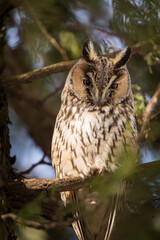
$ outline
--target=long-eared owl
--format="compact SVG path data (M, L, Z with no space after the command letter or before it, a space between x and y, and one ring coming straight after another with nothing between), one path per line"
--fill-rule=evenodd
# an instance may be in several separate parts
M114 58L110 58L103 56L98 56L91 41L87 41L83 47L83 55L72 68L67 78L61 97L61 107L56 120L52 143L52 162L55 172L57 178L71 177L75 177L79 176L83 178L95 174L100 174L104 171L113 172L119 165L118 156L127 144L135 147L136 125L135 117L133 113L134 103L131 87L131 80L126 65L131 55L131 51L129 47L122 50L117 53ZM112 199L112 203L101 206L95 206L93 216L97 218L95 221L93 218L93 224L84 219L76 220L73 225L77 235L80 240L97 240L110 239L116 216L116 210L118 207L118 195ZM78 192L63 192L61 197L65 204L69 200L77 203L77 213L78 211ZM133 131L129 131L127 127L128 121ZM92 193L90 198L95 197L96 193ZM90 201L91 207L95 201Z

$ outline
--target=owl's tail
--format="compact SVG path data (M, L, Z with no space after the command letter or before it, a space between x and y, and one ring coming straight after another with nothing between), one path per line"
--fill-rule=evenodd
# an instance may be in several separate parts
M88 194L83 194L83 190L80 192L73 192L72 196L72 200L75 205L76 210L75 217L79 219L72 224L75 231L79 239L80 240L111 240L113 233L115 237L115 235L117 222L119 221L122 210L124 206L124 197L122 197L122 190L124 193L125 182L119 184L118 191L116 195L107 198L106 201L101 201L99 197L97 192L93 192Z

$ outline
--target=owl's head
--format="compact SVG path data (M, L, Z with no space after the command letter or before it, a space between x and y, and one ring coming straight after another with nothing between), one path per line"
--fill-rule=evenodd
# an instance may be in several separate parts
M128 98L131 94L131 83L129 74L126 67L126 64L130 58L131 52L130 48L128 47L118 52L114 58L110 58L103 56L97 56L97 52L96 54L93 43L91 41L87 41L83 47L83 56L79 60L73 67L70 72L67 78L66 83L64 90L70 95L75 97L78 101L85 102L90 105L104 106L108 104L118 104Z

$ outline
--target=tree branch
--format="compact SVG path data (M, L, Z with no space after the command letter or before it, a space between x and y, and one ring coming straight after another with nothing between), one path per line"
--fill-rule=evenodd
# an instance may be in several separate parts
M77 62L77 60L74 60L70 61L62 62L50 65L30 72L18 75L8 77L4 78L2 82L5 87L6 87L9 85L19 83L31 83L33 80L49 76L50 75L55 73L67 71L71 69L73 65ZM137 43L131 47L132 55L137 53L140 50L141 46L141 45ZM111 53L107 56L112 57L114 54L115 56L115 53Z
M139 143L145 138L148 133L148 130L146 129L149 122L152 117L152 111L155 107L158 102L158 101L160 97L160 84L159 84L156 91L155 92L151 99L151 100L148 104L143 114L143 123L142 128L139 134L138 133L137 142Z
M68 61L69 59L65 51L59 44L56 40L56 39L51 36L42 23L37 17L34 11L28 1L29 0L25 0L25 4L26 4L33 18L41 31L44 36L49 40L53 47L55 47L59 52L61 55L64 61Z
M25 202L30 201L41 193L43 192L50 193L51 191L54 187L56 188L56 192L71 191L84 187L84 184L88 184L92 180L94 176L90 176L90 177L83 179L80 177L71 178L55 179L38 179L34 178L30 179L23 178L13 179L8 179L7 184L8 193L8 197L12 206L12 208L20 208ZM137 170L132 179L132 183L134 183L134 179L137 179L149 175L152 170L159 169L160 167L160 160L158 161L142 164L138 166L137 165Z
M158 84L157 89L154 94L151 100L147 106L145 111L143 115L143 122L146 124L150 119L152 112L153 109L157 103L160 96L160 84Z
M62 89L64 85L64 83L63 83L52 92L45 97L41 100L40 104L44 104L45 100L46 101L57 93L61 90L62 90Z
M25 175L30 173L35 167L41 164L48 165L48 166L52 166L51 162L47 162L44 160L45 154L42 159L36 163L35 164L31 164L33 165L28 169L19 173L22 175Z
M74 178L54 179L13 179L15 180L8 179L7 185L9 198L11 205L11 209L20 209L26 202L30 201L42 192L50 193L54 186L58 192L62 191L75 190L84 187L85 182L87 184L91 181L93 177L89 177L85 179L79 177ZM7 213L0 216L3 221L6 221L9 217L17 223L25 225L32 228L48 230L58 227L67 227L71 225L72 219L68 219L65 221L57 222L41 223L33 221L23 219L11 212L12 213ZM140 178L144 179L144 176L150 178L152 170L159 169L160 167L160 160L158 161L152 162L139 165L136 172L130 180L133 186L135 180L137 183L137 179ZM43 215L49 217L49 213L51 213L53 217L54 212L56 213L58 207L61 207L58 203L57 199L54 198L55 202L47 201L45 197L45 205L43 204L42 206L46 215ZM156 194L154 199L144 199L149 201L160 200ZM17 201L17 195L21 196L21 201ZM132 191L130 186L128 191Z
M32 193L32 189L33 190L41 192L44 191L50 192L54 186L58 192L66 191L70 190L70 191L78 189L83 187L84 185L84 183L86 183L90 182L93 177L89 176L91 177L84 178L84 179L80 177L69 178L57 179L59 178L51 179L41 179L33 178L29 179L25 178L20 179L8 180L8 186L9 192L16 195L16 194L20 194L21 195L23 191L23 194L28 194L30 190ZM27 191L26 193L24 192Z
M17 223L22 225L26 225L25 226L37 229L48 230L60 227L69 227L71 224L73 220L72 221L70 220L59 222L42 223L37 222L28 220L26 220L17 216L16 214L12 213L6 213L8 214L4 214L0 216L0 218L4 221L5 221L9 218L13 220Z
M70 61L62 62L54 64L38 69L37 69L33 71L18 75L7 77L2 80L2 84L6 87L12 84L14 85L17 83L31 83L33 80L38 79L45 77L46 77L53 74L54 73L62 72L70 70L73 65L77 62L77 60L74 60Z

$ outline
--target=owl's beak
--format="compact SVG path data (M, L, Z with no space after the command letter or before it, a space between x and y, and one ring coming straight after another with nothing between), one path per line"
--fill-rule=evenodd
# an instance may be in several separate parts
M93 94L92 92L92 96L96 105L101 106L103 106L105 101L105 96L106 96L105 92L101 89L95 88Z
M98 106L102 106L104 102L102 98L102 96L98 96L97 101L96 102Z
M104 102L104 95L102 91L98 89L94 89L96 90L93 95L94 100L95 104L99 106L103 106Z

